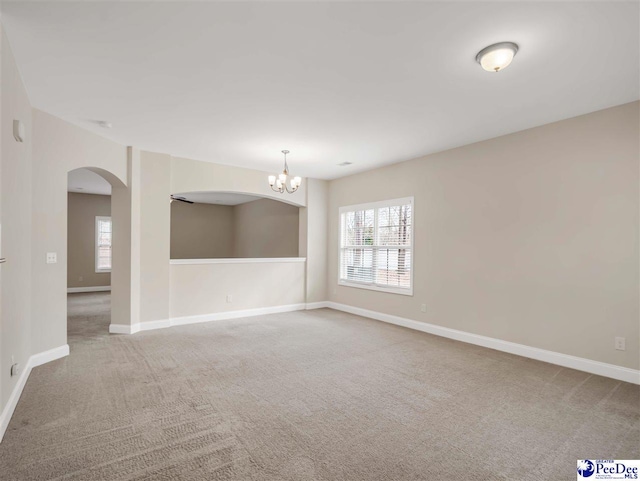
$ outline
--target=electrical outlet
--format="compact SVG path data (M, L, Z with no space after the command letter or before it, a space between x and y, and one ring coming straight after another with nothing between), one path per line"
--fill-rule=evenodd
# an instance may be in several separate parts
M53 252L48 252L46 255L46 263L49 264L53 264L57 263L57 253Z
M626 349L626 341L624 337L615 337L615 348L616 350L625 351Z
M420 307L421 312L425 313L427 312L427 308L426 304L421 304L421 309Z
M232 303L232 295L228 294L226 296L226 302L228 303Z

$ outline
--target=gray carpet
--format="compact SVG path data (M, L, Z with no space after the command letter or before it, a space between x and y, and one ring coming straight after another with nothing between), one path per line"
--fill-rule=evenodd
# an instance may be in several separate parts
M69 296L69 326L70 356L33 370L0 448L0 479L134 480L540 480L575 480L577 458L640 459L640 387L437 337L327 309L256 317L144 332L129 336L108 335L109 295L100 293Z

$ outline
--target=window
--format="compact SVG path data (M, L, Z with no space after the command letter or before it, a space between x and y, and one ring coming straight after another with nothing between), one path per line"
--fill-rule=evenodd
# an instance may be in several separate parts
M112 263L112 224L111 217L96 216L95 241L95 268L96 272L110 272Z
M413 230L412 226L413 208L413 197L340 208L340 239L339 284L400 294L413 295L412 265Z

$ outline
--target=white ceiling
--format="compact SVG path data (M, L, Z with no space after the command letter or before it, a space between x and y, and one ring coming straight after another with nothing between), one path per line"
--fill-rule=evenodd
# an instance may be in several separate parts
M334 178L639 99L639 2L408 2L392 3L370 2L222 2L2 2L2 19L33 105L121 143L180 156L271 171L281 170L281 149L290 149L290 168L294 175ZM515 41L521 48L512 65L500 74L484 72L473 59L480 49L497 41ZM103 129L90 120L111 121L113 129ZM339 167L345 160L354 164Z
M237 205L261 199L261 197L242 194L218 192L189 192L187 193L182 193L174 194L175 196L182 197L193 202L210 204L233 205Z
M68 174L68 191L89 194L111 195L111 184L101 176L87 169L82 168L71 171Z

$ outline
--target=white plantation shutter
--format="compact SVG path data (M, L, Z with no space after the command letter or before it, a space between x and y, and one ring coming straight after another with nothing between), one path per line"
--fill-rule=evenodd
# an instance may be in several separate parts
M340 209L340 275L339 280L341 284L412 295L413 197L356 206L344 207Z
M111 271L112 251L112 223L110 217L98 216L96 218L96 244L95 248L96 272Z

